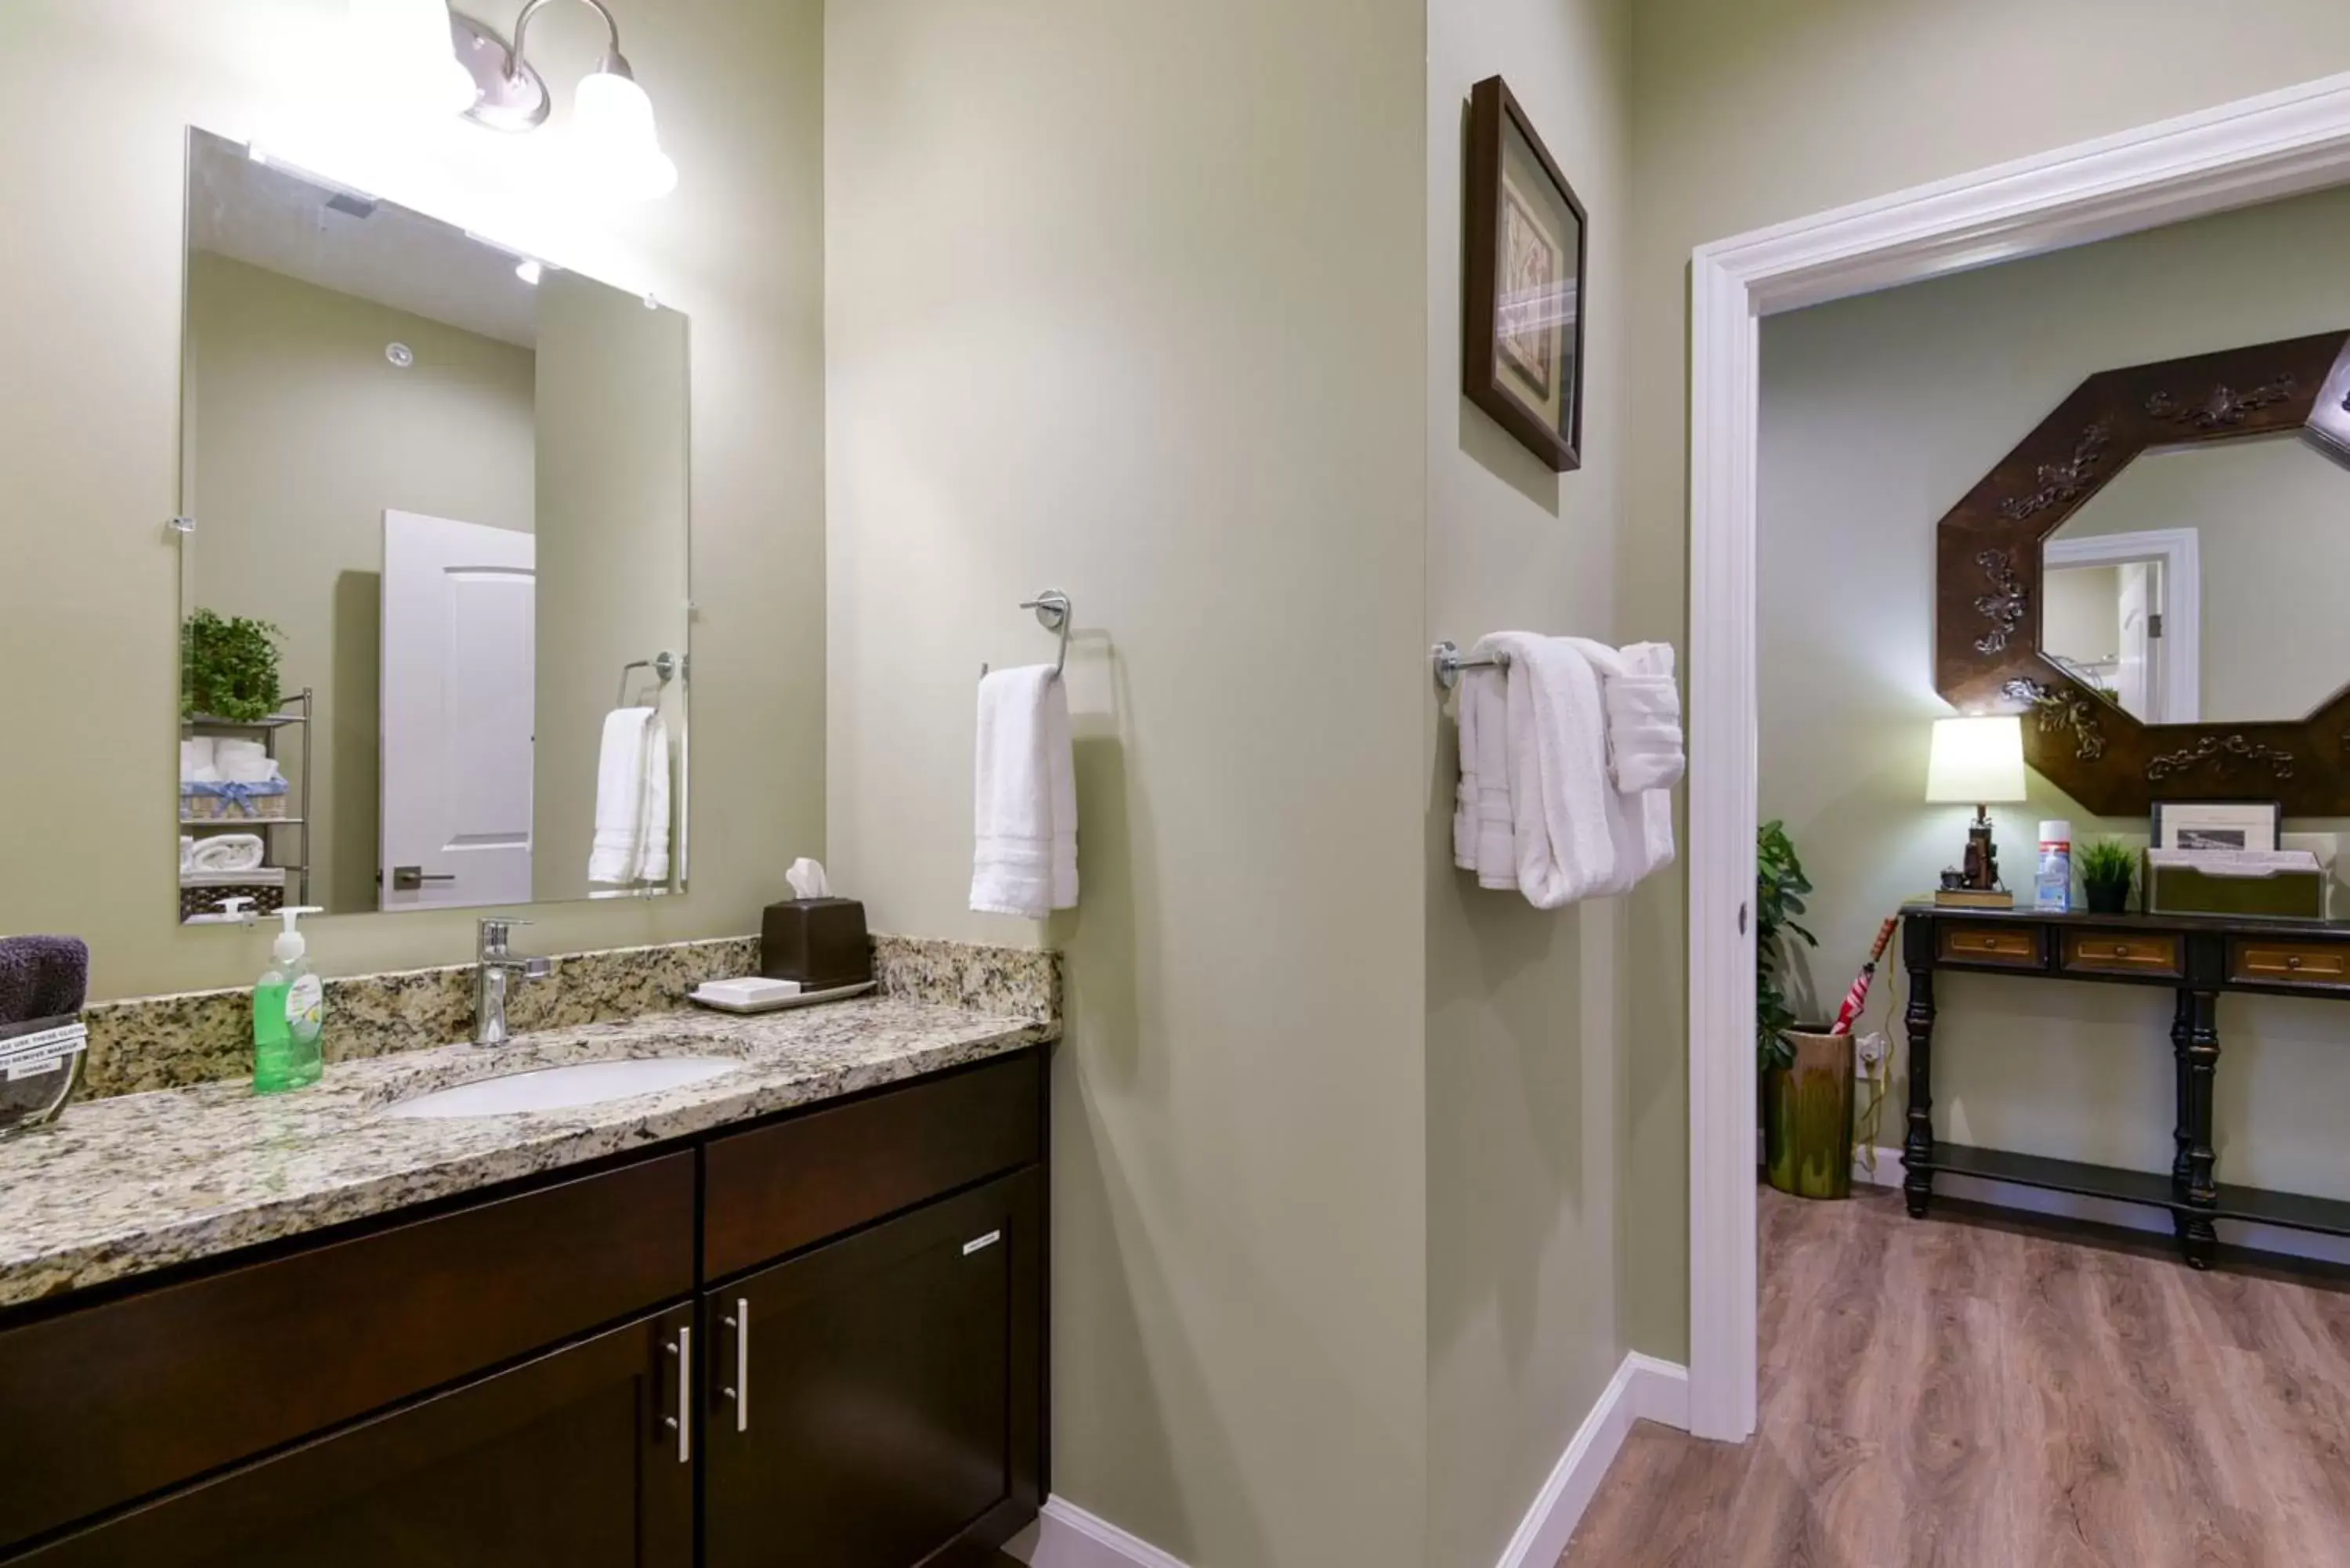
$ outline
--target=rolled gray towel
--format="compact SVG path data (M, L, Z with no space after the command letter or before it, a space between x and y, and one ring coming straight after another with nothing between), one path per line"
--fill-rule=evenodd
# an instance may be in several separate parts
M0 1026L79 1013L86 999L88 964L88 945L79 939L56 936L29 936L0 939Z

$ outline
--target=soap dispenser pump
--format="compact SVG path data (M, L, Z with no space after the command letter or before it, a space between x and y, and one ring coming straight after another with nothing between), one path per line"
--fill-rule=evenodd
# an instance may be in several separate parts
M264 1095L285 1093L315 1083L322 1076L323 987L307 960L307 940L296 926L299 915L324 911L317 907L296 906L276 911L285 924L273 944L273 961L257 981L254 995L255 1093Z

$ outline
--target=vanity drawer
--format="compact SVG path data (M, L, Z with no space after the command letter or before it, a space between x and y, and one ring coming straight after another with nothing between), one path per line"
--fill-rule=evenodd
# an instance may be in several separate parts
M1007 1060L711 1142L704 1148L703 1250L705 1279L715 1280L1042 1158L1042 1062L1033 1050Z
M0 1333L0 1557L11 1543L361 1415L689 1293L692 1287L693 1157L690 1151L135 1294Z
M2035 969L2043 966L2043 932L2042 927L1942 921L1939 928L1938 956L1942 961Z
M2231 981L2318 988L2350 988L2350 944L2266 938L2239 938L2230 940L2228 977Z
M2067 971L2117 974L2140 974L2158 978L2175 978L2184 973L2183 939L2176 932L2127 932L2066 929L2062 937L2063 968Z

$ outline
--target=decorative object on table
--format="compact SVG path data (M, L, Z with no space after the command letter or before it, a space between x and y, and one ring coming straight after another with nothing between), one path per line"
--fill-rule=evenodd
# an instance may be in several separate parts
M1944 870L1936 902L1960 907L2012 908L2014 900L2001 880L1988 804L2018 804L2026 798L2021 718L2013 715L1937 719L1933 729L1926 796L1928 804L1972 804L1976 807L1960 867Z
M224 618L211 609L198 608L188 615L182 628L182 713L184 720L211 719L237 723L257 722L276 712L282 701L278 646L284 635L273 623L247 618Z
M2076 858L2087 911L2098 914L2118 914L2126 911L2137 871L2137 853L2132 846L2114 838L2093 840L2082 845Z
M2034 907L2042 912L2068 912L2072 906L2073 851L2071 822L2064 819L2042 820L2039 830L2039 853L2034 891Z
M2281 804L2275 801L2244 800L2237 801L2167 801L2154 803L2151 847L2161 850L2201 851L2273 852L2280 848Z
M78 1016L87 996L88 952L86 943L70 937L29 936L0 940L0 1138L55 1121L79 1086L86 1064L87 1031Z
M2328 873L2314 853L2305 850L2157 849L2147 851L2145 905L2148 913L2223 915L2317 921L2325 918Z
M1556 472L1578 468L1583 387L1586 222L1584 208L1501 76L1476 83L1471 93L1465 197L1463 389L1467 397Z
M2278 795L2293 816L2342 815L2350 777L2340 739L2350 727L2350 672L2317 658L2335 618L2320 594L2298 590L2311 571L2267 566L2278 578L2226 597L2193 586L2163 535L2199 536L2198 559L2212 571L2248 569L2272 519L2311 511L2250 488L2262 475L2295 467L2306 472L2288 483L2350 487L2337 465L2350 450L2350 332L2336 330L2099 371L2056 401L2017 409L2022 441L1989 465L1937 524L1935 547L1934 689L1959 711L2024 711L2027 760L2041 775L2092 816L2143 815L2158 796ZM2120 606L2116 632L2071 651L2117 655L2115 666L2065 657L2069 616L2055 611L2069 545L2143 534L2160 573L2137 575L2137 616ZM2191 640L2210 655L2253 651L2258 672L2188 698L2184 649ZM2191 488L2214 499L2193 508L2195 529L2177 527L2176 498Z
M862 985L873 980L871 947L862 902L830 896L827 878L820 863L803 857L785 875L799 898L767 906L763 916L760 976L796 982L803 992L822 992Z

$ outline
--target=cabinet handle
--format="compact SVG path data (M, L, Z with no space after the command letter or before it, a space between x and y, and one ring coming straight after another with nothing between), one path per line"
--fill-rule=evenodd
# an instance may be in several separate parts
M734 1314L723 1318L724 1324L733 1331L735 1340L735 1377L733 1386L722 1389L722 1395L735 1405L736 1429L740 1434L748 1430L748 1398L750 1385L750 1311L747 1298L736 1298Z
M2298 955L2289 955L2286 960L2286 967L2290 970L2298 970L2303 967L2303 959Z
M1003 1236L1000 1229L986 1233L965 1243L962 1250L962 1255L968 1257L998 1242Z
M681 1326L675 1342L666 1345L665 1349L678 1363L677 1393L677 1416L666 1419L665 1426L676 1431L678 1438L678 1463L690 1465L691 1459L691 1326Z

